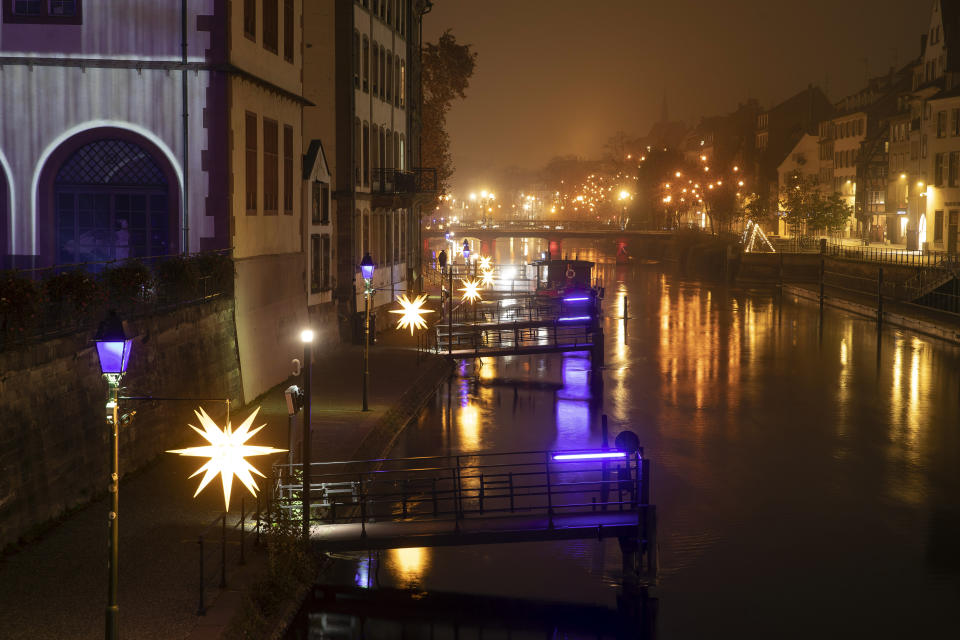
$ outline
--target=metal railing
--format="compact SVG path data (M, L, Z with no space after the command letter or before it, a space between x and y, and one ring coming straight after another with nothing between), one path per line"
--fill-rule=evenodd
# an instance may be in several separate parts
M549 350L572 350L581 349L588 350L598 345L603 331L590 323L577 326L571 326L564 323L555 322L549 326L527 327L517 324L512 327L508 325L487 329L470 326L461 327L451 332L438 324L436 330L436 351L440 354L450 351L460 353L467 351L481 355L488 351L505 352L520 352L538 349Z
M908 280L899 282L885 279L882 267L878 267L875 275L869 276L836 271L822 268L820 280L821 293L825 287L867 297L876 305L880 320L882 315L885 303L891 302L911 306L918 309L926 309L960 315L960 284L952 270L945 269L935 272L924 273Z
M556 516L609 511L635 511L649 504L650 463L641 450L613 461L583 460L559 462L553 456L567 452L536 451L512 453L485 453L347 462L311 463L311 521L318 524L361 523L363 532L368 523L388 521L461 520L471 518L535 513L545 515L551 524ZM274 500L280 509L297 510L302 507L298 465L274 464Z
M371 192L375 194L388 195L409 195L425 193L436 193L439 187L438 174L436 168L416 168L411 171L404 171L395 169L375 168L371 171Z
M157 256L118 261L75 264L0 272L0 349L37 339L43 339L94 329L108 308L116 309L127 319L164 311L233 294L234 272L229 249L186 256Z

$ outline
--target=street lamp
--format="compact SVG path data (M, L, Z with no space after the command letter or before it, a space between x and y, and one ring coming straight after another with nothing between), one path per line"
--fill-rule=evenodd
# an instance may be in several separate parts
M463 243L463 253L465 264L469 264L470 247L467 239L465 239Z
M311 448L311 433L312 429L311 418L312 372L312 352L314 333L312 329L304 329L301 333L300 337L304 347L303 384L303 407L304 411L302 444L303 450L301 455L302 461L302 473L303 481L302 488L303 534L305 540L309 541L311 504L310 499L311 480L310 475L310 465L312 461Z
M112 431L112 459L109 489L111 496L111 509L108 517L110 528L108 540L108 601L106 611L106 639L111 640L118 638L118 617L119 609L117 601L118 583L118 557L119 535L118 527L119 455L119 420L118 393L120 381L126 371L132 346L132 339L125 335L121 318L112 310L100 324L94 339L102 375L108 384L107 411L106 420Z
M373 291L372 281L375 268L374 263L369 253L365 253L360 264L360 269L364 282L365 313L364 326L364 344L363 361L362 384L362 411L368 411L369 348L370 318L370 296Z
M625 227L626 221L626 216L627 200L632 196L629 192L625 190L621 190L618 198L622 204L622 212L621 216L620 225L619 225L622 231Z

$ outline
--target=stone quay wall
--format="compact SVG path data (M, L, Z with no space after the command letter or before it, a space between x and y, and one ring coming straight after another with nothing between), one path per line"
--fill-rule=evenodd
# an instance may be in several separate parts
M36 534L59 517L108 491L112 432L105 422L107 386L101 375L97 356L90 333L77 333L0 352L0 550ZM243 399L232 298L222 298L125 323L128 335L134 336L128 372L123 379L120 395L195 398L228 398L239 407ZM183 417L200 404L217 420L224 416L226 402L120 401L120 413L137 412L132 421L120 430L120 476L144 467L164 450L182 445L190 435Z

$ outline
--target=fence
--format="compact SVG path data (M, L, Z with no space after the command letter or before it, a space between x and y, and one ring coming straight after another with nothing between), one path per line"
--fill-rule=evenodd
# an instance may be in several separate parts
M954 314L960 314L960 284L956 277L956 269L942 268L923 269L914 277L902 282L885 281L883 267L879 267L873 277L829 270L822 263L820 279L820 295L823 295L825 286L857 295L872 297L878 309L878 319L882 320L882 315L885 301Z
M109 308L116 310L126 318L133 318L233 294L234 272L229 250L182 256L147 257L121 261L99 262L0 272L0 350L25 342L94 329Z

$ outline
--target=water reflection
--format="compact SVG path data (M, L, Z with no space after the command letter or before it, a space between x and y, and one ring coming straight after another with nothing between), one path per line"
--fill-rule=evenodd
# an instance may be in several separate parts
M428 571L431 559L430 549L424 548L387 549L386 564L385 569L393 575L398 585L403 588L417 588L421 586L424 574Z
M506 358L467 364L419 424L405 431L393 455L425 455L465 450L528 450L598 446L600 413L609 414L612 437L624 427L636 431L654 463L653 493L661 525L660 633L668 638L791 636L819 638L828 627L835 637L937 637L955 603L960 581L960 556L951 542L960 530L960 467L957 463L959 411L960 349L888 326L877 332L874 322L827 308L821 316L818 305L763 291L745 291L685 281L654 269L605 264L599 272L608 284L605 325L608 347L602 408L590 394L589 360L581 355ZM428 550L416 580L420 588L612 604L620 572L617 544L590 542ZM397 560L381 576L388 584L406 580ZM898 602L877 616L876 602ZM749 620L729 613L742 610L749 603ZM498 241L497 251L521 251ZM818 602L811 616L810 595Z

